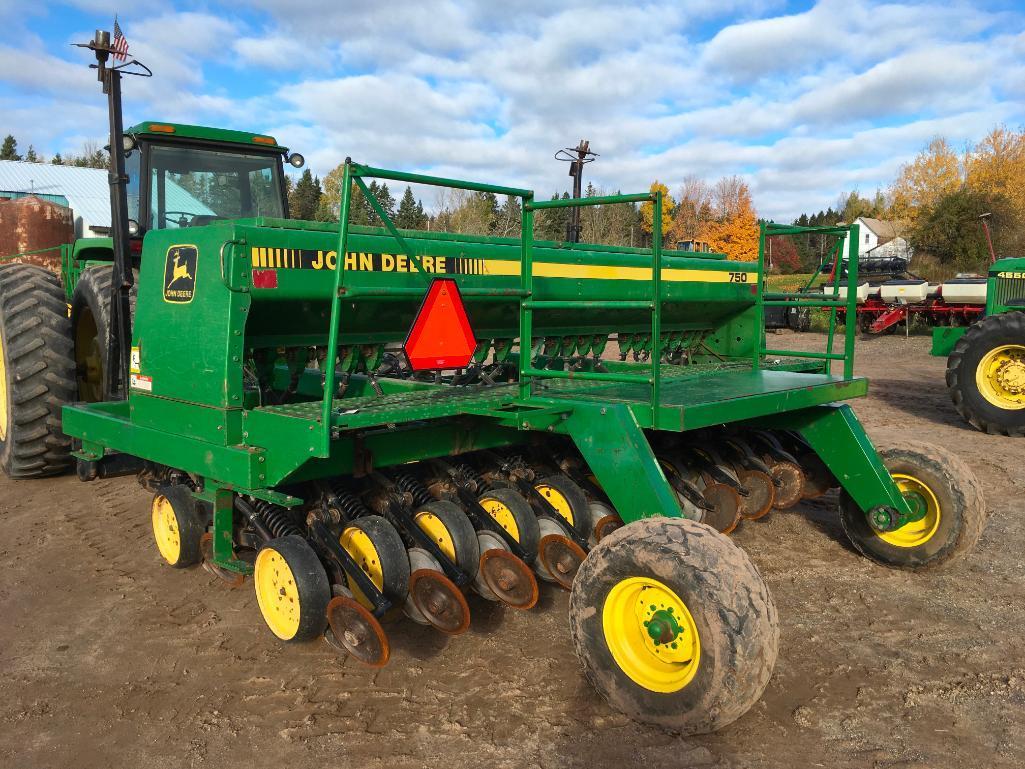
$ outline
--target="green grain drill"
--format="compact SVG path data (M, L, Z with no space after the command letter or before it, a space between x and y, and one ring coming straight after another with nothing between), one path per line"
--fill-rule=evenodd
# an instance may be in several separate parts
M58 285L18 264L0 269L0 326L5 374L0 440L42 413L40 441L73 437L79 475L85 480L131 473L153 491L151 522L160 555L174 568L202 566L235 585L250 577L269 632L283 642L323 641L369 666L389 661L389 634L412 632L403 618L455 637L471 625L470 593L524 612L535 606L540 589L570 589L570 634L587 678L612 705L635 718L687 733L713 731L739 718L758 700L773 671L779 639L777 612L765 582L750 560L727 536L739 523L838 489L839 519L855 548L880 564L915 569L946 564L971 549L986 517L978 483L960 460L945 450L913 443L877 452L845 400L866 394L867 382L853 374L853 323L834 341L837 310L853 315L855 298L763 293L764 262L735 263L719 255L663 250L659 193L538 202L530 190L402 173L346 162L339 225L287 219L281 184L282 148L254 151L252 135L226 137L178 126L162 132L133 131L128 187L143 181L134 225L115 230L109 305L135 306L131 339L121 339L108 304L94 309L103 331L72 339ZM397 230L364 181L373 178L509 195L521 201L522 237L496 238ZM650 250L534 241L533 218L555 206L652 202L656 229ZM763 309L795 303L831 310L826 352L796 352L766 348ZM50 405L74 398L69 386L34 401L24 383L48 370L54 382L75 376L78 345L93 345L99 377L118 398L85 398L58 411ZM361 190L386 225L380 228L348 226L353 186ZM816 229L840 239L856 272L857 227ZM278 186L259 215L233 215L253 208L256 178ZM205 168L228 181L205 187L188 181ZM123 344L125 367L110 366L104 352ZM798 234L808 229L766 225L761 236ZM174 183L197 202L171 205ZM68 270L84 275L96 267L72 258Z

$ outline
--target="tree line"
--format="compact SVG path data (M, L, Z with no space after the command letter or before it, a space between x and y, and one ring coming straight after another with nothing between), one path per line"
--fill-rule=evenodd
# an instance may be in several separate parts
M903 237L913 250L917 269L934 272L936 277L944 277L956 272L984 272L991 257L979 217L987 213L996 257L1025 254L1025 127L1014 130L999 125L980 141L957 149L944 137L933 138L912 161L902 165L892 184L869 199L854 191L842 194L835 208L799 216L793 224L817 226L852 222L861 215L891 221L899 237ZM799 271L813 271L829 248L823 235L794 239Z
M84 144L81 153L64 157L61 153L57 153L48 161L30 145L23 155L18 151L18 142L13 135L8 134L0 146L0 160L8 160L38 163L49 163L55 165L66 165L78 167L99 168L108 169L108 155L106 151L90 141Z

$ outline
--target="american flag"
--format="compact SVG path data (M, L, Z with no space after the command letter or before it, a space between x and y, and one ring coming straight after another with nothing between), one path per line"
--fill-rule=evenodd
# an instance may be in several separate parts
M129 47L128 41L124 36L115 16L113 28L113 55L116 60L121 61L125 61L128 53Z

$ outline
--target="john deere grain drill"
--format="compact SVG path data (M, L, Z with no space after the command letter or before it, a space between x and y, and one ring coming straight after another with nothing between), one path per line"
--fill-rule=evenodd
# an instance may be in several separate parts
M159 554L174 568L200 564L234 584L250 576L267 629L282 642L325 641L369 666L388 663L390 634L416 632L407 621L456 637L472 623L469 592L519 611L534 607L542 582L570 590L570 634L586 676L612 705L636 718L691 733L715 730L740 717L759 698L773 671L779 637L777 611L759 572L727 535L739 523L839 488L839 516L854 547L880 564L915 569L939 565L966 553L978 538L986 515L978 484L960 460L945 450L914 443L877 452L844 399L865 395L867 382L853 375L853 324L847 326L841 347L815 353L766 349L763 308L801 303L854 313L854 298L763 293L763 263L736 263L719 255L663 251L660 228L662 200L659 193L539 202L529 190L388 171L346 161L338 225L275 218L225 219L206 217L149 230L143 242L126 399L65 407L64 430L79 442L76 454L83 479L135 472L154 492L150 516ZM397 230L365 183L369 177L507 195L521 200L522 236L512 239ZM652 202L655 228L651 250L534 241L534 213L560 206ZM386 225L379 229L348 225L353 186L361 190ZM857 227L816 230L842 239L856 257ZM807 230L770 226L761 233L783 235Z

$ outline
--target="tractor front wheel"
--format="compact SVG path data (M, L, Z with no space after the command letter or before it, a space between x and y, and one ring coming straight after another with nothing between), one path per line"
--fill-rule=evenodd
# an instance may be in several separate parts
M985 525L987 514L980 484L972 472L958 456L946 450L929 444L905 442L901 446L879 450L884 463L912 508L923 513L920 518L892 531L877 531L847 493L840 492L840 518L843 529L856 549L864 555L883 565L914 570L938 566L967 553L977 542Z
M13 478L31 478L55 475L66 471L71 462L70 441L62 431L61 407L74 399L74 367L71 336L64 292L56 275L34 265L13 264L0 267L0 470Z
M587 557L576 576L570 599L571 636L587 677L612 706L639 721L654 723L689 735L718 730L742 716L760 697L770 679L777 654L779 635L777 611L763 579L744 551L709 526L687 519L658 517L632 522L603 538Z
M956 344L948 359L946 381L952 400L959 414L975 428L984 432L1017 437L1025 437L1025 312L1015 311L988 316L972 326Z

